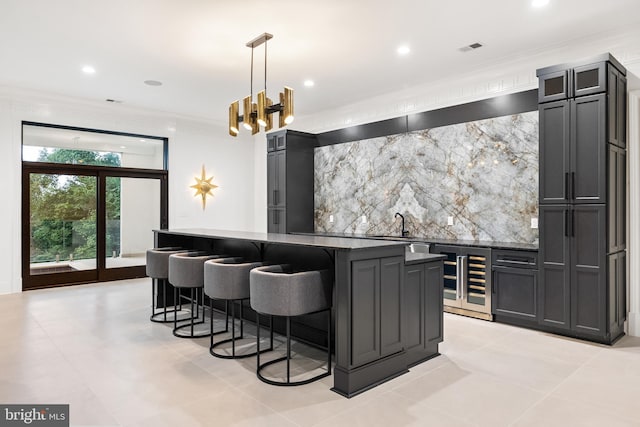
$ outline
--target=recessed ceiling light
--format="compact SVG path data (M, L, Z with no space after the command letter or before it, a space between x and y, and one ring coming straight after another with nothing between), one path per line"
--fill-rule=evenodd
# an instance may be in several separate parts
M143 82L147 85L152 86L161 86L162 84L162 82L154 80L146 80Z
M119 147L122 149L126 149L126 146L122 145Z
M532 7L536 8L540 8L545 6L549 4L549 0L532 0L531 5Z
M82 71L86 74L94 74L96 71L94 67L89 65L86 65L82 67Z
M315 84L316 83L312 80L309 79L305 80L304 83L303 83L305 87L313 87Z
M176 128L172 126L171 126L166 129L171 132L177 131L176 130Z
M400 55L408 55L406 54L410 53L410 47L406 45L403 45L397 48L397 53Z
M146 142L146 140L145 139L141 139L138 141L142 142Z

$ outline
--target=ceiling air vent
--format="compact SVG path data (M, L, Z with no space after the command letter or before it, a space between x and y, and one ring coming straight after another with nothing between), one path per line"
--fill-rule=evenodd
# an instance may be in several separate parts
M483 46L481 43L476 42L474 43L460 48L458 49L462 52L466 52L474 50L479 48Z

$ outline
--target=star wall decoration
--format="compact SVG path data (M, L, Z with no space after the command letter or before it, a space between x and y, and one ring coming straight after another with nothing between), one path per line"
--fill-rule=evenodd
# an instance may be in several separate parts
M201 178L195 177L196 182L197 183L189 187L197 190L193 197L197 197L199 194L202 198L202 207L204 211L206 204L206 197L209 195L213 197L212 190L219 187L212 183L213 176L206 178L205 167L206 166L202 165Z

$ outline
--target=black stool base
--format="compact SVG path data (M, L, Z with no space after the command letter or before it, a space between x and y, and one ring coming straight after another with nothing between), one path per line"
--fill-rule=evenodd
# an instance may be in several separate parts
M331 309L327 309L328 315L327 342L327 371L311 378L299 381L291 381L290 377L291 345L291 317L286 317L286 343L287 347L285 356L263 363L260 362L260 337L258 328L257 341L257 359L256 363L257 367L256 372L258 379L267 384L278 386L292 386L305 385L331 375ZM262 370L269 366L286 361L286 381L278 381L267 378L262 375ZM272 339L272 348L273 346L273 337Z
M212 356L223 359L241 359L255 356L260 353L264 353L273 350L273 325L271 317L269 326L271 339L269 349L259 350L259 345L257 350L253 352L237 355L235 351L236 347L236 341L244 339L243 312L242 300L236 300L240 302L240 337L235 337L235 327L236 321L234 300L226 300L226 311L228 315L228 305L231 301L232 337L214 343L213 336L212 334L209 352ZM229 342L232 343L231 349L232 353L231 355L218 353L213 349ZM258 329L258 337L260 325L259 317L257 317L256 326ZM214 332L214 335L219 333L228 332L228 323L224 331Z
M267 367L274 364L287 361L289 359L290 361L290 356L284 356L277 359L266 362L258 366L257 373L257 377L263 382L271 385L282 386L294 386L305 385L331 375L330 369L326 372L320 374L311 378L299 381L277 381L264 377L261 373L262 370ZM289 372L287 372L287 373L289 377Z
M204 296L202 288L190 288L190 311L191 315L185 319L179 320L176 315L173 320L174 326L173 331L173 335L179 338L202 338L211 336L211 332L209 331L199 333L195 331L195 326L205 324L206 322L203 303ZM177 288L174 288L174 310L177 310L179 297ZM178 326L178 321L188 321L189 323ZM202 320L198 320L200 317L200 307L202 307ZM189 328L189 332L185 333L180 333L187 328ZM198 295L202 295L199 300Z

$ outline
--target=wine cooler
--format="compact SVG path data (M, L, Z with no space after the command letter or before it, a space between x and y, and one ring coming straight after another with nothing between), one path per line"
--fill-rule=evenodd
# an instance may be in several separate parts
M487 248L479 248L438 245L433 245L431 252L441 254L447 257L444 261L444 311L489 320L493 320L491 312L491 250Z

